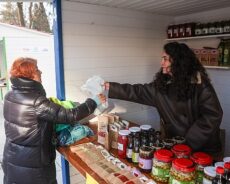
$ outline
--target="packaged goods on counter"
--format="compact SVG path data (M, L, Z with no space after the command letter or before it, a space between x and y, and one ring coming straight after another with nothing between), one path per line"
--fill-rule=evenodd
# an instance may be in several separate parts
M191 149L188 145L184 144L177 144L173 146L172 151L175 155L175 157L180 158L189 158L192 150Z
M139 167L142 172L149 173L151 172L152 166L153 150L151 147L147 146L143 146L140 148L139 159Z
M170 172L169 183L171 184L178 183L195 184L195 178L196 176L195 171L195 167L193 161L189 159L185 158L177 158L173 160L171 170L170 168Z
M196 184L202 184L203 180L204 172L204 167L211 166L213 161L212 157L209 155L205 153L201 152L196 152L191 155L191 160L193 160L193 162L194 162L196 166L195 165L196 169Z
M169 150L165 149L159 149L161 150L157 150L154 154L153 164L152 171L152 175L155 181L159 182L168 183L169 177L169 173L171 166L172 161L174 157L173 153Z
M212 182L214 179L216 175L215 167L211 166L208 166L204 168L204 169L203 184L212 184Z

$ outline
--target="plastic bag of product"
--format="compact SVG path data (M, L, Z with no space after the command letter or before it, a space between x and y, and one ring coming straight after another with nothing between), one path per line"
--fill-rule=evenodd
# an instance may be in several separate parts
M105 89L104 84L105 81L99 76L94 76L90 78L85 82L85 84L81 86L81 90L85 92L89 96L92 98L100 94L103 94L107 96L107 93ZM94 113L96 115L98 115L102 113L108 106L107 100L106 99L106 103L104 103L97 107L97 108Z
M55 128L56 134L56 140L53 142L57 145L64 146L72 144L76 141L88 136L93 136L94 134L92 130L87 126L77 123L72 125L68 124L56 124ZM77 106L75 102L68 100L64 101L60 101L60 100L54 97L50 97L49 99L53 102L62 106L68 109L73 108Z

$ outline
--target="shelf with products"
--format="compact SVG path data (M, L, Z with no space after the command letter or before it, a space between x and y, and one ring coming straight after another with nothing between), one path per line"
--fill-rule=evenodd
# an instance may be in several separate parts
M220 34L218 35L212 35L198 36L188 37L174 38L166 39L166 41L178 41L182 40L180 41L186 40L201 39L215 38L222 39L227 38L225 39L230 38L230 34Z
M215 53L217 53L217 51L215 51L216 46L212 47L205 47L202 49L194 49L194 51L197 56L206 69L211 69L226 70L230 70L230 64L225 63L224 65L217 65L217 61L218 62L216 57L220 57L219 56L215 56ZM192 37L188 37L176 38L166 39L166 41L174 41L187 42L195 40L197 41L201 41L201 39L220 39L220 44L223 40L223 42L228 42L227 44L228 46L226 47L229 47L230 34L219 34L217 35L198 36ZM229 59L230 61L230 56L227 56ZM229 53L230 53L230 51L226 52ZM229 61L226 62L230 63ZM219 44L218 48L220 46ZM212 62L215 61L215 63ZM198 54L197 52L198 50ZM205 54L206 52L206 56ZM210 54L211 52L211 56ZM222 57L224 57L223 55ZM226 43L225 44L226 46ZM219 48L218 49L219 51ZM229 48L228 49L229 51Z

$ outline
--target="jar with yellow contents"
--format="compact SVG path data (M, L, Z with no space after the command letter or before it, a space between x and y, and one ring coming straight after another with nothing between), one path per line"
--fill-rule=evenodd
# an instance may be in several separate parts
M185 158L178 158L174 160L173 160L171 169L170 170L169 184L195 184L195 180L196 176L195 171L195 166L192 160Z
M152 171L152 175L153 179L157 182L166 183L168 183L169 177L169 173L171 166L172 161L174 157L173 153L169 150L165 149L159 149L161 150L157 150L154 154L153 163Z

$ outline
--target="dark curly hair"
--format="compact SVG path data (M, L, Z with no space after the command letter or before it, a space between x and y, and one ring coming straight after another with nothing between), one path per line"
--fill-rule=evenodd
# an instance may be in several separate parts
M168 89L168 85L169 81L175 87L178 99L179 100L185 100L190 99L194 88L194 83L190 82L193 80L196 82L198 81L197 77L197 73L199 72L201 76L202 79L209 80L208 74L194 53L192 49L189 48L186 44L182 43L175 42L171 42L164 45L164 49L165 53L169 55L171 60L171 71L172 75L162 73L162 69L157 73L156 74L154 82L155 87L162 93L166 94Z

